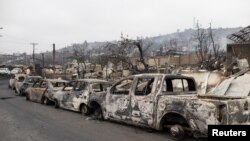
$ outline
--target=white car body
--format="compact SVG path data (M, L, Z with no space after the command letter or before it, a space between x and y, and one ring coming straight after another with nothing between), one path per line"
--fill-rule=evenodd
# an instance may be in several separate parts
M73 85L75 86L65 87L61 90L54 93L52 99L54 102L58 104L58 106L64 109L66 109L74 111L79 111L80 113L82 105L86 105L87 107L89 100L89 96L94 93L98 95L104 95L106 92L106 88L111 85L110 84L108 81L96 79L79 79L72 82L77 82ZM81 84L78 86L79 82Z
M15 79L14 84L14 88L16 93L20 94L20 89L23 84L24 81L27 76L24 74L20 74L16 76Z
M17 74L22 72L23 71L19 68L15 68L11 70L10 73L11 74Z
M49 104L46 102L49 102L47 97L47 93L51 91L54 91L61 90L65 85L68 81L64 80L54 79L42 79L42 80L35 82L32 87L28 87L25 91L26 95L26 99L31 101L38 102L46 104Z
M10 70L7 68L0 68L0 74L3 75L10 75Z
M15 89L15 84L17 80L18 77L21 76L25 76L25 74L14 74L16 75L12 75L9 81L9 88L13 89L14 91Z

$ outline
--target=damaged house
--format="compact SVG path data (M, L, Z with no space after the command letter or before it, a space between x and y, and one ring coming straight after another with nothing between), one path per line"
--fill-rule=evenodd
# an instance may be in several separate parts
M227 45L226 62L226 71L228 75L232 74L236 71L238 71L249 67L250 58L249 53L250 55L250 26L247 26L239 31L228 36L226 37L229 39L233 41L233 43Z

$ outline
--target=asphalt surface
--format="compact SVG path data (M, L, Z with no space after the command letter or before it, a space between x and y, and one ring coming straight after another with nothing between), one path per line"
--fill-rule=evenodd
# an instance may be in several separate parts
M25 97L15 96L14 91L8 88L8 79L0 78L0 141L171 141L171 135L167 132L149 131L149 130L110 121L106 121L90 120L90 118L82 115L79 113L61 109L56 109L52 106L48 106L28 101L25 100ZM184 140L197 140L196 138L188 137Z

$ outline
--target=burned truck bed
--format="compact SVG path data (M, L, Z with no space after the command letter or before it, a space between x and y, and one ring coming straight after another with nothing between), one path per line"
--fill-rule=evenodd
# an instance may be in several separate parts
M95 97L95 99L91 99L90 107L102 116L104 119L113 120L137 126L149 127L158 130L162 130L165 128L170 128L170 133L177 138L182 138L185 132L191 132L196 137L206 137L207 135L208 125L235 124L250 124L249 119L250 115L249 110L249 98L243 97L234 97L221 99L216 96L216 94L209 94L201 96L197 95L196 84L193 78L180 75L154 74L142 74L138 75L134 75L121 80L112 85L105 96L99 97Z

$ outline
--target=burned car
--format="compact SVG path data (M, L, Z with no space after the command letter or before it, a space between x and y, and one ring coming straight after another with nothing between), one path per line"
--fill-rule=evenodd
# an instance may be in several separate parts
M90 114L91 110L88 106L90 97L95 96L101 97L105 96L107 91L106 91L108 86L110 86L110 84L108 81L97 79L77 79L79 80L72 81L69 85L65 87L61 90L56 92L52 97L52 99L55 103L55 107L58 108L62 108L80 112L83 114Z
M11 75L10 80L9 78L8 86L10 89L14 89L14 87L15 75Z
M28 76L24 75L18 75L16 78L15 82L14 83L14 87L15 93L19 93L18 94L20 93L20 88L23 84L25 80L25 78Z
M26 76L23 78L18 80L15 84L15 92L20 95L25 95L25 91L28 87L32 86L35 82L40 80L43 78L40 76Z
M182 139L186 132L196 137L206 137L208 133L208 125L229 124L249 124L250 111L249 102L250 102L248 98L234 98L224 97L223 99L219 99L215 96L211 95L197 96L196 84L193 78L180 75L156 74L139 74L123 79L116 83L108 90L107 94L103 97L94 96L90 97L88 106L94 111L93 113L99 118L109 120L113 120L138 126L147 127L158 130L162 130L165 128L170 128L170 132L175 139Z
M59 79L43 79L39 81L37 81L35 82L32 87L28 87L25 92L26 94L26 100L28 100L41 103L43 104L47 104L48 103L47 99L48 100L45 96L45 93L49 91L55 91L60 90L65 86L68 81Z
M10 88L14 90L16 90L15 87L16 87L16 83L23 82L26 76L25 74L14 74L16 75L12 75L9 81L9 88Z

